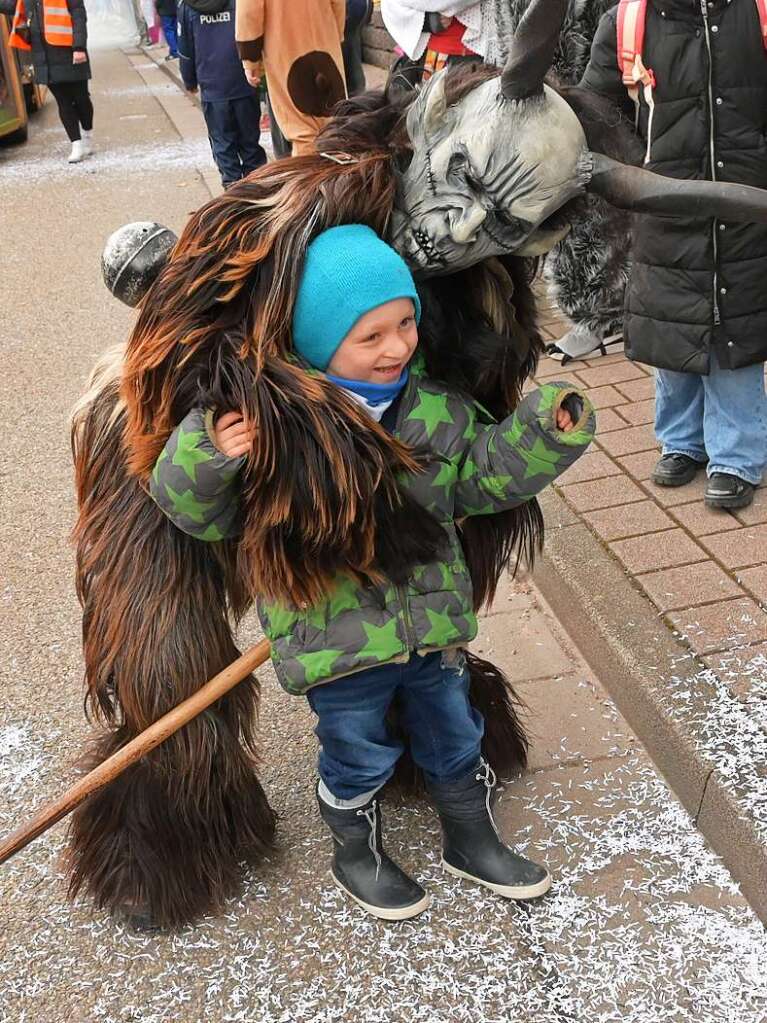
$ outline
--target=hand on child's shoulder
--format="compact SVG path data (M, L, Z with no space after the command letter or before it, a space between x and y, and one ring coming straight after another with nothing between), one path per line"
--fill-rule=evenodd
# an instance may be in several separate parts
M214 429L214 439L216 447L229 457L238 457L248 454L252 447L255 435L255 428L247 423L240 411L231 411L223 414L216 421Z

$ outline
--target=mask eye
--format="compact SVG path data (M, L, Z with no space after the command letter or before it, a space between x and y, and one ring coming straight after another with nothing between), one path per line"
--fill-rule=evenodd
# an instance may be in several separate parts
M452 154L449 160L446 175L448 178L457 179L461 181L465 179L465 172L468 165L468 160L466 155L463 151L459 150Z

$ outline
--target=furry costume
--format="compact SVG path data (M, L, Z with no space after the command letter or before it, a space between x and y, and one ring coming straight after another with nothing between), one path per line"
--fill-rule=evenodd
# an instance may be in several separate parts
M542 84L565 0L539 0L515 39L503 74L486 69L441 72L419 93L366 94L344 104L319 141L324 153L269 165L194 213L144 304L126 350L107 357L75 415L73 437L80 513L75 533L89 709L107 727L92 755L102 760L237 656L231 626L260 592L275 592L297 602L313 600L340 570L364 580L406 572L432 542L429 517L417 512L399 486L400 472L417 469L420 456L383 431L350 397L292 361L289 329L299 267L311 238L337 223L361 223L398 240L422 276L421 347L429 376L475 398L499 418L512 410L542 348L535 326L529 262L514 253L538 245L557 232L550 215L589 182L625 208L684 210L700 202L717 205L731 217L767 216L764 193L675 182L628 170L587 150L605 148L614 133L608 116L572 93L566 102ZM275 819L257 779L257 681L251 677L75 811L70 852L71 893L85 890L111 911L148 908L159 925L177 926L213 910L238 886L242 861L256 863L272 841ZM244 471L242 539L206 545L179 532L146 494L146 480L175 425L195 406L242 409L257 426L258 441ZM515 555L532 553L543 533L539 508L534 501L508 512L465 520L461 535L477 608L491 599L500 575ZM525 740L516 716L513 695L497 667L470 657L472 700L487 721L484 753L499 772L525 762ZM557 147L558 159L524 167L525 156L538 137ZM497 196L495 205L477 201L483 188Z
M288 586L293 599L312 599L340 567L369 572L374 558L386 573L412 561L425 542L417 529L420 517L398 491L397 473L415 466L417 455L401 448L335 388L284 360L295 276L292 272L312 234L339 222L363 222L383 233L394 199L393 155L384 142L400 111L383 107L373 118L364 110L347 126L333 127L337 143L361 158L350 166L317 157L274 164L205 206L192 217L169 263L144 304L125 356L105 366L75 418L74 438L80 516L76 532L89 705L95 717L111 727L92 754L100 761L237 656L227 615L241 616L258 588ZM72 895L84 887L111 911L148 905L158 923L173 927L212 911L236 887L241 861L256 863L271 840L275 821L256 779L255 728L258 686L252 678L75 812L71 845ZM464 272L424 293L423 349L431 366L497 411L511 408L540 351L525 261L509 259ZM215 406L245 407L258 421L263 442L246 472L247 521L241 543L202 544L180 533L146 495L143 483L172 429L201 395ZM540 512L533 504L485 523L466 522L464 538L478 606L489 599L513 549L531 552L541 536ZM499 770L524 763L526 743L502 675L490 663L471 657L472 697L490 722L485 750ZM306 547L323 550L323 560L307 562L295 555ZM471 353L458 340L470 330L476 341Z

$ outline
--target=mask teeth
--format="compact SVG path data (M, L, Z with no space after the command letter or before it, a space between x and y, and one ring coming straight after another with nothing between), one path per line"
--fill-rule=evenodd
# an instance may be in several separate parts
M429 257L435 254L435 248L430 238L424 232L416 230L414 232L414 236L419 246Z

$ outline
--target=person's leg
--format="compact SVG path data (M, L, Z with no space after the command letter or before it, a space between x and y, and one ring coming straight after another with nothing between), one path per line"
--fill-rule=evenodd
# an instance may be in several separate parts
M706 493L706 502L716 507L743 507L751 501L754 487L761 482L767 459L767 398L764 381L764 366L759 364L735 370L724 369L712 358L711 372L703 381L705 396L704 425L706 445L710 460L708 468L709 484Z
M242 167L240 162L236 129L229 101L201 102L213 156L218 168L224 189L242 178Z
M445 651L409 662L412 666L398 692L403 705L403 717L414 759L423 769L440 817L443 837L443 866L449 873L478 883L507 898L528 899L540 896L550 887L551 879L546 869L514 852L502 841L492 815L492 798L496 782L492 767L481 757L480 746L484 728L483 719L472 706L469 697L470 678L462 652Z
M78 118L82 131L89 133L93 130L93 118L94 114L93 105L89 93L89 85L87 80L73 83L72 94L77 113Z
M177 22L175 16L170 16L162 15L161 19L163 31L169 50L169 57L174 58L178 57L176 27Z
M389 736L386 720L387 711L393 699L400 672L400 665L386 665L379 668L370 669L312 688L307 695L310 705L318 719L315 731L321 746L318 764L320 779L336 799L357 801L361 796L369 797L389 780L403 749L402 743Z
M267 83L266 98L267 109L269 113L270 121L270 132L273 150L275 158L279 159L287 157L291 155L291 143L284 135L276 118L270 98Z
M242 177L246 176L253 171L267 162L266 152L260 144L260 120L261 110L258 95L254 93L253 97L245 97L232 101L232 113L237 139L238 152L242 167Z
M132 0L132 8L139 37L139 45L144 46L148 46L150 41L147 22L142 11L140 0Z
M346 83L347 95L351 97L365 91L366 85L362 59L362 36L363 20L358 20L351 24L347 21L345 34L341 45Z
M659 369L655 371L656 393L655 435L662 445L663 454L682 454L703 463L707 458L703 426L704 404L703 382L700 375Z
M703 425L704 395L701 375L659 369L655 371L656 391L655 433L662 446L662 456L653 470L652 479L656 484L668 486L678 486L690 482L707 460Z
M315 731L320 741L318 803L321 816L334 838L331 872L338 886L364 909L377 918L394 920L411 918L429 907L429 897L423 888L403 871L386 853L383 846L381 813L377 791L392 774L403 747L388 734L386 715L401 674L401 665L386 665L315 687L306 695L318 719Z
M56 101L60 119L69 139L73 143L81 140L80 124L77 110L72 91L72 83L53 83L48 86Z
M402 705L403 724L407 733L414 762L424 770L427 781L453 781L475 768L479 762L484 723L482 717L472 706L469 699L469 676L463 651L453 650L420 657L413 657L398 695Z

